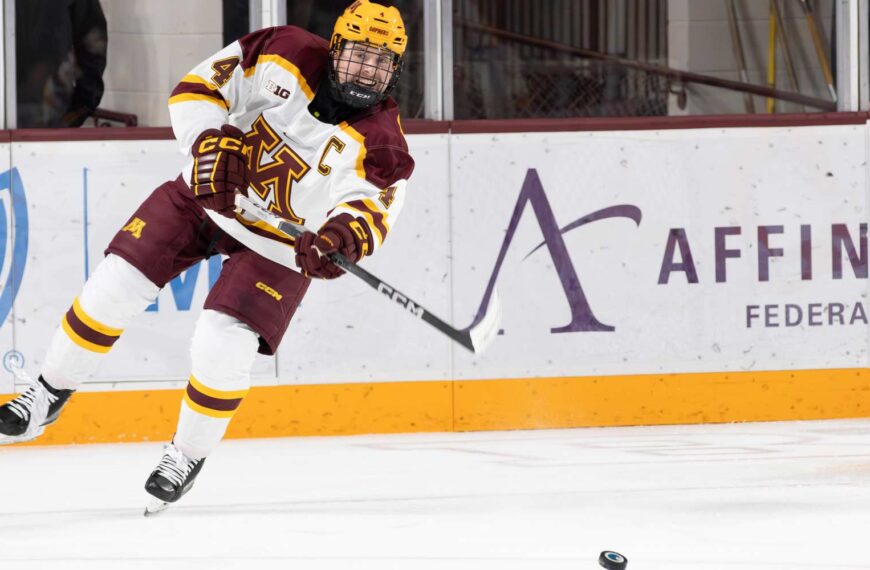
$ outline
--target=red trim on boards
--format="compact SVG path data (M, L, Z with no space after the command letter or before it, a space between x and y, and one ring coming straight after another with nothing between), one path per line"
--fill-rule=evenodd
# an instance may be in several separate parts
M639 117L621 118L615 117L589 118L539 119L500 120L468 120L452 121L450 131L453 134L523 132L606 131L654 130L669 130L711 128L778 127L836 125L858 125L866 123L870 117L870 112L850 112L848 113L820 113L765 115L713 115L654 117Z
M748 128L853 125L865 124L870 118L870 113L866 112L831 113L730 115L712 115L657 117L606 117L497 120L471 120L433 121L417 119L402 120L402 126L405 134L448 134L547 132L628 131L635 130L669 130L711 128ZM171 140L175 137L170 127L113 127L107 128L24 129L10 130L0 130L0 142L52 142L118 140Z
M59 142L82 141L119 140L171 140L175 138L171 128L167 127L108 127L104 128L70 128L48 129L19 129L11 131L11 142Z
M403 131L406 135L411 134L446 134L450 132L451 121L434 121L422 119L402 119L401 124Z

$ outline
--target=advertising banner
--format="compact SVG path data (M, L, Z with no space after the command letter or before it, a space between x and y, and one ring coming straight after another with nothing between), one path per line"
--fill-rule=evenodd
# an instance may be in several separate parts
M453 248L454 315L473 315L485 300L486 285L496 285L504 307L503 333L489 352L479 358L457 351L455 378L514 378L863 367L867 365L867 171L866 128L862 126L667 131L458 135L451 138L452 235L454 242L475 245Z
M352 277L314 284L300 307L276 358L257 357L254 385L469 380L864 367L867 363L867 170L866 126L853 126L624 132L413 135L408 140L417 165L401 217L379 253L365 262L367 268L455 326L468 326L496 289L503 304L502 333L484 355L475 357ZM0 336L5 358L20 358L36 373L52 332L102 255L103 248L155 186L176 176L185 162L174 141L18 142L0 149L0 217L3 291ZM162 291L155 304L126 330L89 389L182 387L189 370L188 343L205 295L221 270L218 256L190 268ZM10 390L12 377L3 370L0 390Z

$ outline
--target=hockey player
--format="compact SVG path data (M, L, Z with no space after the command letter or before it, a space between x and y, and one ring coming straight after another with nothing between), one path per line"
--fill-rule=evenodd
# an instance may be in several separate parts
M55 420L73 393L93 372L133 318L153 302L162 286L193 264L216 253L228 256L198 318L191 344L191 370L175 434L145 485L158 509L179 499L190 487L206 459L218 443L249 388L251 367L257 352L273 355L312 278L333 279L344 273L324 256L337 251L355 262L373 254L383 242L402 207L406 184L414 165L401 129L397 104L389 96L401 72L407 37L398 9L360 0L352 3L338 19L330 42L292 25L266 29L249 34L210 57L181 79L169 98L172 127L182 149L192 157L181 176L156 188L109 243L103 260L63 318L50 344L41 375L25 393L0 408L0 442L9 443L35 439ZM285 218L318 230L294 241L234 213L234 194L239 191ZM270 260L286 254L292 246L298 272Z

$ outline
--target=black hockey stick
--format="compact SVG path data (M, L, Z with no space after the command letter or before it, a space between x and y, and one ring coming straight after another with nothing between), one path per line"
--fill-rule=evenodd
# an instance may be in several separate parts
M349 273L354 275L376 290L404 308L410 313L434 327L469 350L477 354L481 353L498 333L500 322L500 304L497 291L494 291L484 314L465 329L456 329L430 312L411 298L354 263L349 261L339 253L333 253L328 256L331 261ZM261 207L242 194L236 194L235 205L238 210L253 216L282 233L295 239L308 229L292 223Z

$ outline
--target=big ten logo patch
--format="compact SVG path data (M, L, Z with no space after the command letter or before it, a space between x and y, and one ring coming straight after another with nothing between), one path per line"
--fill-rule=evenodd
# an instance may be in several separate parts
M175 311L190 311L192 307L199 308L204 300L204 296L214 285L220 274L222 266L222 258L218 254L190 267L175 278L161 291L161 295L165 300L167 295L171 297ZM152 312L171 310L160 304L159 298L145 310ZM203 281L200 274L204 274L207 279L206 287L197 287L198 282ZM194 297L203 296L202 300L194 304ZM203 266L207 267L205 271L201 271ZM199 288L200 295L196 294Z
M284 99L288 99L291 92L287 89L277 84L274 81L270 80L266 82L266 90L273 94L278 96Z
M28 246L28 213L24 187L17 169L0 172L0 283L2 287L0 294L0 327L2 327L11 311L24 275Z

